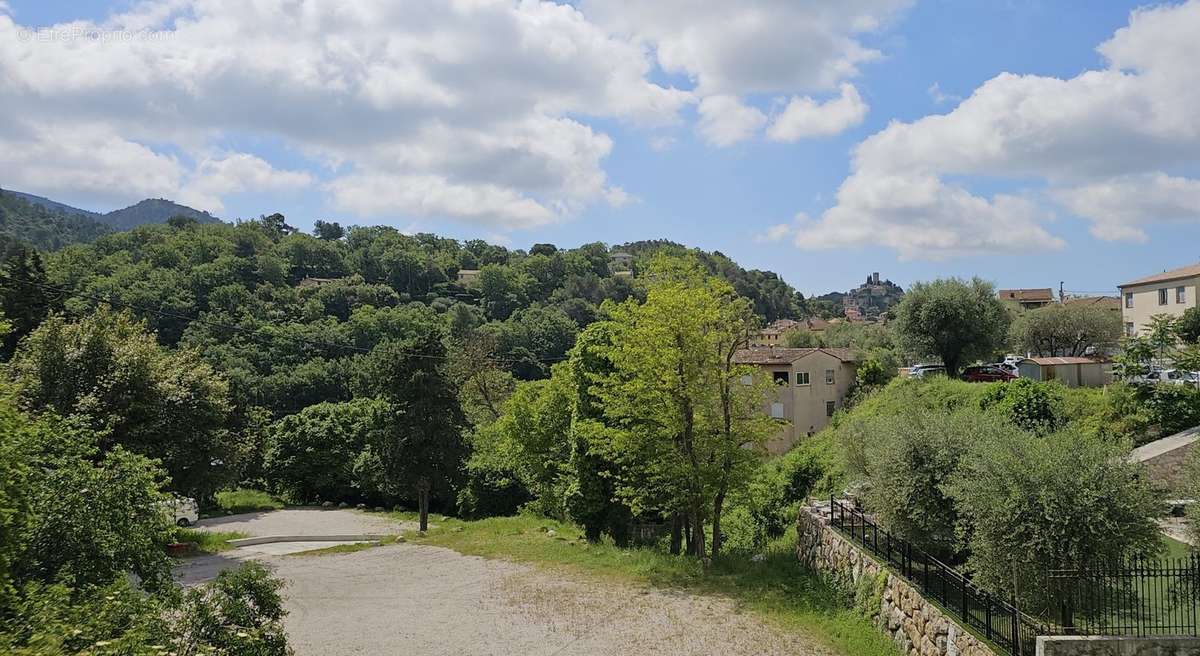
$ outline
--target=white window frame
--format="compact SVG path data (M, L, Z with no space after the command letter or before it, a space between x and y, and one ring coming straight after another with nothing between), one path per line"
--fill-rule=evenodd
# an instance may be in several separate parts
M1168 288L1163 288L1158 289L1158 305L1163 306L1168 305Z
M827 369L825 372L826 385L834 385L836 380L836 371L833 369Z
M1175 299L1176 304L1186 304L1186 286L1178 286L1175 291L1176 301Z
M781 419L786 418L785 413L784 404L781 402L773 402L770 409L772 418Z
M1124 296L1125 302L1125 308L1130 309L1134 308L1134 296L1133 292L1125 292Z
M810 385L810 377L809 372L805 371L796 372L795 378L796 378L796 386L806 386Z

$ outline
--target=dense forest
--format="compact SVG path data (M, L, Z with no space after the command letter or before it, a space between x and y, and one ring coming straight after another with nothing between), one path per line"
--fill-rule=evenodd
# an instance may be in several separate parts
M133 205L103 214L77 208L45 198L16 191L0 189L0 240L6 242L23 242L44 250L57 250L71 244L92 242L101 236L117 231L128 230L141 225L164 223L172 217L185 217L200 223L220 223L219 219L207 213L164 199L145 199Z
M0 189L0 242L22 241L44 250L56 250L70 244L91 242L103 235L113 232L112 228L85 215L66 212L58 208L31 203L23 197Z
M0 355L15 359L9 371L40 381L34 406L54 408L60 415L86 414L66 390L93 373L72 372L71 344L105 344L112 372L162 367L163 375L146 373L146 386L169 386L191 402L160 413L188 417L209 427L208 442L224 445L218 465L199 474L194 461L214 454L181 454L167 447L138 449L162 459L181 490L202 494L250 475L262 463L266 426L314 406L377 400L397 391L399 379L414 373L393 370L398 365L435 365L456 389L477 378L484 363L515 381L547 378L554 363L565 360L580 331L603 316L605 300L619 302L645 293L636 280L654 254L690 255L708 272L726 280L763 322L802 314L805 299L773 273L743 269L722 254L691 250L671 242L639 242L610 247L597 242L566 250L545 243L517 251L476 240L461 242L428 234L407 235L388 227L346 227L319 221L312 235L297 231L277 214L235 224L205 224L182 216L50 252L11 245L0 276L0 309L11 326ZM121 426L125 435L167 435L192 429L187 426L161 426L148 419L141 426ZM136 365L121 360L131 353L143 355ZM30 356L16 353L23 339Z

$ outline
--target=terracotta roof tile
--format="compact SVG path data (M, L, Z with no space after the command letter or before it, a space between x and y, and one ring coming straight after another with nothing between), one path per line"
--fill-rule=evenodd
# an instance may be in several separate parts
M1159 282L1163 282L1196 276L1200 276L1200 263L1195 264L1171 270L1138 279L1121 284L1119 287L1124 287Z

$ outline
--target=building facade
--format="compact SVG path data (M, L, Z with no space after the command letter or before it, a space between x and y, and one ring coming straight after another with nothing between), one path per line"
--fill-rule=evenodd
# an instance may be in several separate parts
M769 440L766 446L769 453L776 455L784 453L805 438L827 426L834 413L844 406L846 397L855 380L857 363L849 349L825 348L790 348L768 347L744 349L736 354L736 363L756 366L762 376L769 376L776 384L776 391L764 409L770 416L783 422L780 431Z
M1054 303L1054 296L1051 288L1034 288L1032 289L1002 289L998 291L997 295L1000 300L1016 304L1027 310L1036 309Z
M1122 314L1126 335L1133 336L1142 334L1150 324L1151 317L1162 314L1179 317L1188 309L1197 307L1200 294L1200 263L1127 282L1119 286Z

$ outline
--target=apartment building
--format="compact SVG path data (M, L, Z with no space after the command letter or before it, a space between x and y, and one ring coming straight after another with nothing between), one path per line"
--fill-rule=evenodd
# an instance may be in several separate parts
M1163 314L1180 317L1187 309L1197 307L1200 294L1200 263L1125 282L1119 286L1122 314L1126 334L1130 336L1138 335L1146 329L1154 315Z
M768 347L744 349L735 355L736 363L757 366L763 376L770 376L777 386L775 395L764 409L771 417L788 422L767 442L767 450L774 455L786 452L801 440L825 427L837 409L843 407L847 395L855 379L857 363L850 349L830 348L793 348Z

